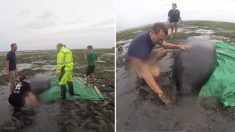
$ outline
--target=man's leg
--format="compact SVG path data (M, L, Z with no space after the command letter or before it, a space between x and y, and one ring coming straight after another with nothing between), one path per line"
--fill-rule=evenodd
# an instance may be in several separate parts
M94 88L95 84L94 79L94 75L95 74L91 73L91 80Z
M72 80L73 82L73 78L72 73L68 72L70 73L66 73L66 76L68 81L67 82L69 89L70 96L71 94L73 97L74 93L74 88Z
M16 72L14 71L10 71L9 76L9 82L10 84L9 88L10 94L14 91L16 79Z
M66 87L67 79L65 75L65 72L61 72L59 79L60 82L59 82L61 90L61 98L62 100L66 100Z
M170 23L171 32L170 35L171 39L173 36L174 28L173 23Z
M69 81L67 82L69 89L70 96L71 94L73 96L74 95L74 91L73 82Z
M89 81L90 77L89 71L89 67L87 67L86 70L86 77L87 75L86 85L88 86Z
M174 25L176 37L178 38L178 28L177 21Z

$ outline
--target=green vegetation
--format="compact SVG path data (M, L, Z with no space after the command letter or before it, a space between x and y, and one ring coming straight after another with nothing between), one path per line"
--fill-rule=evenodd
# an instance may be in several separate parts
M205 34L198 32L196 32L196 30L201 29L207 30L211 30L214 32L208 35L211 37L209 38L219 40L230 43L235 43L235 23L224 22L210 21L184 21L184 25L181 25L178 27L183 29L181 33L180 31L180 38L178 39L187 39L188 37L195 36L201 36L205 35ZM149 24L151 25L147 25L123 31L117 33L117 41L126 40L132 39L141 32L150 30L153 24ZM189 33L185 32L187 31L191 31ZM170 39L168 36L168 40ZM116 45L119 46L121 45ZM227 38L229 39L226 39Z

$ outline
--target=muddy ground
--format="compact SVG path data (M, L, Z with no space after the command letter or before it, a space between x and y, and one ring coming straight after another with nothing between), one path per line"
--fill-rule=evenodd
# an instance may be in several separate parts
M96 65L95 76L96 84L99 89L105 98L104 101L97 102L95 101L78 100L73 102L68 102L64 105L60 105L59 101L55 103L51 104L44 104L39 102L39 107L32 109L25 109L19 113L13 113L11 107L8 102L8 95L7 80L5 65L4 63L0 63L0 105L1 103L0 112L1 116L0 121L0 132L16 132L20 131L25 132L73 132L81 131L96 132L96 131L103 132L103 131L107 132L114 131L114 49L96 49L99 62ZM47 51L21 51L17 52L17 68L22 71L30 78L44 77L48 78L52 76L55 70L56 58L56 50L49 50ZM83 54L83 50L72 50L74 57L75 67L74 71L74 75L81 77L85 79L85 71L86 65ZM5 62L5 52L0 52L0 58L1 62Z
M142 79L137 79L128 73L125 69L125 58L128 47L133 37L142 32L150 29L152 25L146 25L117 33L117 47L123 46L124 51L117 53L117 68L116 72L117 86L116 94L117 102L116 107L117 117L116 122L117 131L168 131L191 132L233 132L235 129L234 122L235 124L235 108L224 108L214 97L209 97L200 102L197 100L197 96L184 96L182 97L177 94L177 88L172 78L172 68L174 61L174 51L170 52L164 59L160 61L160 66L161 74L156 80L168 95L170 95L174 103L172 106L167 106L163 104L154 92L150 90L150 89ZM200 21L188 21L179 27L180 34L179 38L172 38L168 37L167 41L178 44L183 43L188 37L201 37L209 39L212 41L222 41L230 43L234 46L235 40L235 23Z

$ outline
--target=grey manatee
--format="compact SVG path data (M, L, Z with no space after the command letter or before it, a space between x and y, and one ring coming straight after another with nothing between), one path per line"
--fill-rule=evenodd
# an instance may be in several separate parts
M216 51L211 41L205 39L199 38L193 38L186 40L185 44L191 44L192 46L191 50L185 51L177 51L173 67L173 72L172 76L176 83L178 90L179 94L184 95L198 94L198 93L201 89L201 88L204 84L209 78L216 66Z
M36 77L29 79L29 82L31 86L31 91L36 95L38 95L49 88L50 86L50 82L49 78L40 76L41 77Z

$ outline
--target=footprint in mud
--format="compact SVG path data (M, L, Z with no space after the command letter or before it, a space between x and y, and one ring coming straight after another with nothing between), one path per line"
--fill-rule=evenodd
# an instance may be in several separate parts
M18 130L26 127L29 126L34 123L35 119L34 118L36 114L34 110L33 109L21 110L13 110L12 108L11 120L9 120L3 123L0 127L0 131L14 131L14 132Z
M55 116L59 129L65 131L79 131L77 130L84 131L88 131L86 130L92 131L105 132L114 131L114 122L113 124L114 119L113 114L114 116L114 110L112 106L108 105L105 106L101 103L93 102L81 101L77 101L75 102L67 102L62 106L60 107L60 111L58 115ZM80 128L75 130L74 128Z

